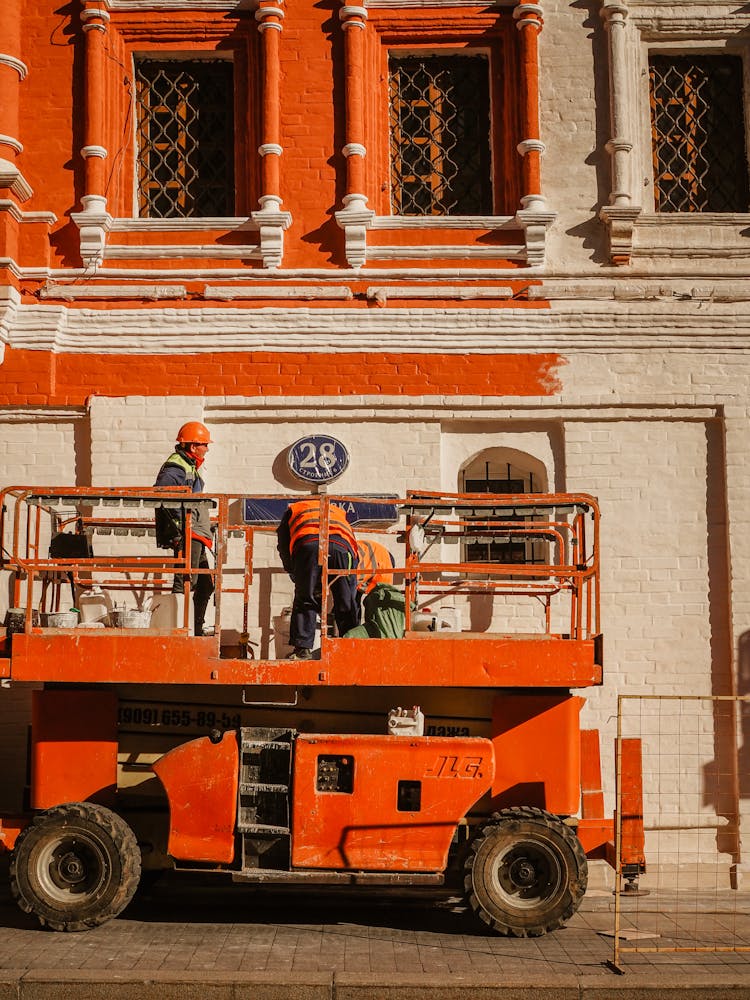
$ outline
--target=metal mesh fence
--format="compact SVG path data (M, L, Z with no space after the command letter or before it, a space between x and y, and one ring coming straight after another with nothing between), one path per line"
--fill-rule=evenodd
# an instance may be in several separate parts
M136 79L139 216L156 218L230 216L234 211L233 168L233 68L230 62L219 60L158 60L142 59L136 64Z
M404 215L490 214L492 210L490 154L489 68L486 56L426 56L391 56L389 68L390 112L391 198L393 213Z
M683 56L653 55L649 64L656 207L659 212L748 212L748 182L743 111L742 62L739 57L699 55Z
M748 711L749 698L698 696L620 696L618 706L618 751L629 739L641 742L646 871L636 891L628 891L633 885L617 877L615 897L614 965L619 968L623 957L633 953L750 951L746 919L750 902L749 883L742 883L740 774L737 741L739 713ZM628 805L628 773L618 752L616 855L617 872L628 876L622 858L629 824L640 819Z

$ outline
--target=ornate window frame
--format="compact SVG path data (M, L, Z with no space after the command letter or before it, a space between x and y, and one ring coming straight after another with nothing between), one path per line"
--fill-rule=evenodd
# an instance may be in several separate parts
M283 233L291 223L290 213L282 211L279 193L279 160L283 151L279 141L279 64L278 41L284 14L280 0L261 0L254 14L257 30L247 12L252 6L242 0L81 0L81 25L85 37L84 134L84 192L81 212L71 213L80 233L80 251L84 266L94 271L106 260L210 258L260 260L265 268L279 268L283 253ZM131 165L121 176L130 179L135 168L132 67L135 54L171 57L213 56L222 58L231 58L235 65L235 164L236 205L246 213L235 217L215 219L137 219L133 199L133 186L125 183L113 194L110 189L116 158L125 157ZM251 82L256 64L263 65L257 81L261 92L254 93ZM260 191L258 211L250 211L252 189ZM184 233L199 232L204 237L196 242L184 242ZM133 246L129 233L144 236L143 245ZM156 12L169 13L169 17L155 20L151 16ZM253 243L246 243L246 232L253 233ZM250 154L257 141L257 160ZM165 241L164 233L178 234Z
M720 0L707 3L697 0L675 0L669 5L633 0L603 0L600 11L607 32L610 91L610 138L606 145L611 161L611 191L608 204L598 214L609 230L610 263L628 266L633 258L745 259L750 256L750 247L741 232L750 225L750 213L658 213L654 205L651 126L648 77L649 53L698 51L707 54L724 52L744 58L746 138L750 147L750 11ZM723 236L716 238L717 228Z
M374 260L497 260L500 264L519 263L532 266L544 264L546 233L557 215L549 210L541 188L540 158L545 148L539 137L538 35L542 27L542 8L537 4L503 0L490 6L458 0L367 0L355 7L343 0L339 15L344 34L345 134L342 153L346 161L346 183L342 206L335 217L344 232L347 263L357 269ZM398 216L389 214L388 162L387 68L389 51L447 51L473 48L490 54L491 60L502 60L507 69L500 90L493 88L493 182L495 205L515 214L480 216ZM368 236L368 231L400 231L398 245L390 246Z

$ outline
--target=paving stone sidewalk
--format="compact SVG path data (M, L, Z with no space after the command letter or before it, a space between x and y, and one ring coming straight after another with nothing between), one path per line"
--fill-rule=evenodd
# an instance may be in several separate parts
M613 898L606 890L592 890L568 927L539 939L511 939L488 935L456 907L421 897L384 899L382 894L259 893L240 886L210 887L171 880L138 897L118 920L79 935L43 932L11 902L4 876L0 886L0 1000L110 1000L172 1000L288 1000L462 1000L534 998L593 998L676 997L679 990L699 999L750 998L750 953L642 952L622 955L623 976L615 974L606 964L613 952ZM703 944L750 947L750 898L728 893L703 899L647 898L623 903L623 928L640 936L622 942L623 947Z

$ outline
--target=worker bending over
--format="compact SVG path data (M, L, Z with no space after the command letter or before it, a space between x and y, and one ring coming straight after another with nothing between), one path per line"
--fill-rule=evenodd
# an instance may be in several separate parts
M379 570L391 570L395 567L394 559L390 551L381 543L358 538L357 542L359 555L358 568L366 571L365 575L358 575L358 589L362 600L379 584L393 585L393 572L375 572Z
M309 499L292 503L282 518L277 530L278 548L282 564L294 582L295 588L290 627L290 644L295 648L289 659L311 659L312 655L317 619L322 610L321 579L322 569L319 563L320 521L320 499ZM350 570L357 566L358 552L356 539L342 508L329 504L328 569L333 571ZM359 623L359 603L357 597L356 577L352 574L335 576L330 584L333 601L333 609L338 635L342 636Z
M211 439L207 427L199 421L191 421L184 424L177 432L177 440L174 451L161 467L154 485L158 487L190 487L193 494L203 493L204 483L199 471L204 462ZM208 505L202 504L191 510L190 555L190 564L192 568L209 569L206 548L212 548L213 540ZM156 540L159 547L172 549L176 559L184 547L184 516L182 511L160 507L156 512ZM202 637L207 606L214 589L213 579L209 574L191 575L190 588L193 593L194 621L194 634ZM173 579L172 592L178 594L184 591L184 575L176 574Z

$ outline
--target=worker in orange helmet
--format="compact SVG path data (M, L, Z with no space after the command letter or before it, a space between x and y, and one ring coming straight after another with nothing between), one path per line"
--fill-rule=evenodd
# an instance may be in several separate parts
M203 492L204 482L200 473L211 439L208 428L200 421L189 421L181 426L177 433L174 451L161 466L154 485L158 487L189 487L195 495ZM190 563L192 568L209 569L207 550L213 547L213 537L208 508L203 504L191 510ZM156 512L156 540L159 547L172 549L176 559L184 547L184 528L182 511L160 507ZM203 635L206 610L215 586L209 574L191 575L190 588L193 593L194 621L194 632L197 637ZM177 573L173 578L172 593L183 593L184 577Z
M322 608L321 579L322 569L319 563L320 499L314 497L291 503L281 520L277 530L278 551L283 565L294 581L295 587L290 626L290 643L294 649L289 659L312 659L317 617ZM356 538L343 510L332 503L329 507L328 568L337 571L353 569L357 565L358 553ZM357 599L355 575L334 576L330 584L335 622L340 637L359 624L359 603Z

